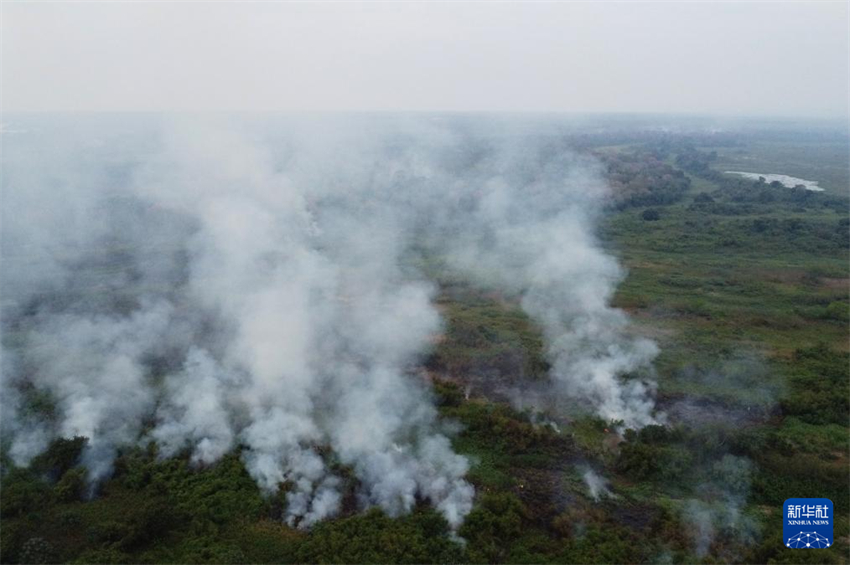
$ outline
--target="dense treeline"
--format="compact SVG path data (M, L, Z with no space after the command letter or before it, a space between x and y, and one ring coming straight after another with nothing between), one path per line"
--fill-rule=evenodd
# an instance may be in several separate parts
M711 213L729 214L742 213L752 213L753 208L740 208L718 205L713 199L723 198L734 204L756 204L769 205L774 203L787 205L796 209L813 208L829 208L841 213L850 210L847 198L843 198L826 193L808 190L802 185L789 188L776 181L769 183L761 176L756 181L735 175L725 174L713 168L712 164L717 161L717 151L700 151L692 146L686 145L679 148L675 161L676 165L685 171L716 184L718 188L710 201L699 202L701 210Z
M655 206L675 203L683 198L690 186L690 179L682 172L663 162L655 153L644 151L635 151L628 153L610 153L602 152L596 153L606 167L606 177L611 187L616 209L624 209L630 207Z

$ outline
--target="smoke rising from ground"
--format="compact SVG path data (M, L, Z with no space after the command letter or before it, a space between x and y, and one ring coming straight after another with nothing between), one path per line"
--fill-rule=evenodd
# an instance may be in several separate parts
M743 512L749 494L753 470L753 463L747 458L726 454L712 465L711 481L698 486L698 494L703 498L691 498L686 501L682 509L682 521L688 525L696 554L701 557L709 554L713 545L718 539L723 542L715 553L729 552L730 541L748 543L757 538L758 532L758 522ZM729 561L740 560L739 556L729 555Z
M588 489L589 494L594 501L598 502L603 496L608 497L615 497L608 487L608 481L591 469L587 468L582 475L583 480Z
M339 511L345 486L331 463L351 467L358 481L357 499L363 507L378 505L391 515L404 514L421 498L430 501L456 528L471 509L474 490L464 479L470 463L453 450L417 368L442 324L432 300L437 288L415 265L422 255L442 257L451 269L515 297L544 331L554 391L590 406L599 415L635 428L654 422L651 382L622 376L645 373L658 349L650 342L629 336L625 313L607 306L623 272L596 242L592 229L607 192L594 162L572 154L560 141L463 122L373 119L286 121L275 126L215 125L200 121L58 126L37 123L29 133L4 141L3 274L3 432L14 462L24 466L55 437L89 437L83 458L93 484L108 476L120 448L155 440L161 458L187 453L193 463L207 466L238 446L247 469L263 491L271 493L287 484L287 521L304 528ZM29 397L47 392L54 405L49 415L33 413Z

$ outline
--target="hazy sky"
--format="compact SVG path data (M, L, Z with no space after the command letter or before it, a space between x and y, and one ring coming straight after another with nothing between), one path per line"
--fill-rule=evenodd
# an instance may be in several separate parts
M114 2L3 3L2 13L2 110L434 110L612 112L682 112L689 113L824 116L848 115L848 3L806 2L622 3L449 3Z

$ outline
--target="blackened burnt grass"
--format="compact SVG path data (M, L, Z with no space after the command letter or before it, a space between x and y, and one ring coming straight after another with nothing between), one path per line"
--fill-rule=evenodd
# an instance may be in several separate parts
M639 171L630 178L618 177L627 196L608 212L600 235L605 246L618 256L629 273L615 296L615 305L630 312L636 331L659 342L662 351L656 363L659 408L668 414L668 424L616 435L616 424L576 411L568 414L540 413L521 405L511 390L533 390L548 370L540 333L511 297L496 295L458 279L432 257L427 268L441 287L438 302L446 324L422 370L431 379L441 414L460 428L453 446L474 462L468 478L477 490L476 505L454 540L443 517L423 502L408 516L392 520L376 510L358 513L353 472L338 463L334 471L346 482L342 516L320 523L308 532L288 528L281 520L286 492L265 499L241 464L238 450L211 466L195 469L185 456L159 461L155 444L121 452L113 475L91 499L78 458L86 439L58 440L26 470L13 467L4 450L0 541L4 563L91 562L259 563L334 562L513 562L591 563L658 562L847 563L850 528L848 477L848 216L846 195L833 189L819 195L725 179L711 160L711 148L630 144L606 149L613 172ZM835 544L827 550L786 550L781 540L782 502L789 497L829 497L835 504ZM593 499L582 476L588 469L605 478L612 496ZM52 400L33 393L26 408L34 414L50 415ZM632 178L646 185L669 176L658 191L628 185Z

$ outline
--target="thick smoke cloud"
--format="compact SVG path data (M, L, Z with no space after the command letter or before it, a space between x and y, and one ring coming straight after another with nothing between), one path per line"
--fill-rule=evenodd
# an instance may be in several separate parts
M345 484L332 470L335 461L354 470L361 506L379 506L392 516L408 512L419 498L429 500L455 528L471 509L474 491L464 478L470 463L454 451L417 369L442 325L433 298L438 288L415 266L422 255L441 258L450 269L516 298L545 334L554 390L589 406L601 416L636 427L655 422L650 382L622 376L647 373L656 346L629 335L625 314L607 305L622 274L615 260L601 250L592 233L606 194L594 162L575 156L555 138L542 138L515 128L501 130L464 120L319 119L214 126L206 122L35 123L29 132L4 141L3 274L3 439L15 463L25 465L55 437L89 437L83 457L93 485L108 475L120 448L155 441L161 458L186 453L196 465L208 465L238 446L247 469L263 491L271 493L287 483L287 521L304 528L339 511ZM49 414L33 412L29 398L46 392L55 405Z
M658 349L650 340L630 338L627 333L628 320L624 312L607 306L624 274L614 259L601 251L593 235L594 222L607 191L594 164L579 158L554 142L535 147L512 147L497 151L481 165L488 175L478 181L472 204L455 218L456 226L446 246L452 266L477 278L482 284L494 285L520 296L521 307L541 326L546 340L552 383L561 394L590 403L603 419L622 420L627 427L639 427L657 422L653 414L652 384L638 379L623 382L619 376L649 366Z

